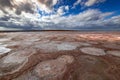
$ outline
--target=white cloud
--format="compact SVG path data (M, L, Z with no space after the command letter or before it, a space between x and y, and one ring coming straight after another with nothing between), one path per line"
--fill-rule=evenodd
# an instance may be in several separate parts
M32 13L35 13L37 8L39 8L41 10L46 12L47 13L52 12L54 8L52 7L57 4L58 0L0 0L0 9L5 13L9 13L9 11L14 11L15 13L20 15L22 12L30 13L34 14Z
M1 5L4 6L5 4L0 3L0 26L5 26L5 29L10 27L12 28L29 29L78 29L91 27L92 28L97 28L101 26L105 27L106 26L113 27L118 26L116 27L120 26L120 16L116 16L108 19L105 18L111 15L111 14L115 14L112 12L108 12L104 13L96 9L89 9L82 12L76 15L62 16L65 14L69 11L70 6L66 5L62 6L60 6L55 13L52 7L57 4L57 0L36 0L32 0L32 3L28 2L23 3L23 1L29 1L27 0L15 0L15 1L6 7L1 7ZM40 15L36 10L38 7L43 10L42 13L50 11L54 12L53 14L49 15ZM102 1L96 0L89 0L84 4L87 6L91 6ZM27 7L31 6L32 5L34 9L35 10L31 9L27 11ZM77 2L73 5L76 5L81 2L81 0L77 0ZM18 7L12 7L11 6L12 10L10 10L10 5L16 5ZM16 14L16 10L18 9L20 14ZM9 11L7 13L3 12L5 11ZM32 10L33 12L33 13L31 12ZM25 9L23 8L26 7ZM3 1L5 0L1 0ZM37 2L39 1L39 3ZM8 7L9 6L9 9Z
M65 12L64 11L64 7L62 5L57 11L57 12L59 15L63 15Z
M107 12L109 13L102 13L101 11L92 9L88 9L90 10L87 10L77 15L64 16L57 15L59 14L57 13L53 15L40 17L42 18L40 19L38 19L36 14L36 17L34 16L35 14L33 16L30 14L29 13L25 16L26 13L22 14L21 17L20 17L16 19L11 18L9 21L10 23L14 23L13 24L18 26L24 29L24 28L27 29L25 28L34 29L76 29L76 28L78 29L92 27L90 28L94 27L96 28L100 26L108 26L108 24L112 24L110 25L113 27L112 25L120 25L120 19L117 17L113 17L107 20L104 18L111 15L113 13ZM6 24L9 25L9 23ZM30 16L32 17L29 17ZM12 19L14 20L11 20Z
M0 0L0 9L5 13L9 13L9 11L14 11L15 13L20 15L22 12L33 13L34 13L35 8L31 1L32 0Z
M38 5L40 9L46 11L44 12L50 13L52 10L54 5L56 5L58 1L56 0L38 0L36 1L35 1L37 5Z
M68 10L69 12L69 6L62 6L58 8L57 13L59 15L64 15Z
M65 6L65 10L69 11L69 6Z
M0 17L4 17L5 15L0 9Z
M72 6L73 10L77 5L81 5L83 7L89 7L95 5L95 4L105 2L107 0L88 0L86 1L82 0L78 0L73 4L73 8Z
M84 4L87 6L91 6L97 3L100 3L106 1L104 0L89 0Z
M73 8L74 8L81 3L81 0L77 0L73 5L72 9Z

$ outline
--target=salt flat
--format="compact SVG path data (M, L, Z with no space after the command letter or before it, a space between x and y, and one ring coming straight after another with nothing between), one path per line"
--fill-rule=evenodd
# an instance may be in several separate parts
M90 32L60 31L44 31L42 32L1 32L0 35L0 80L119 80L120 78L120 32Z

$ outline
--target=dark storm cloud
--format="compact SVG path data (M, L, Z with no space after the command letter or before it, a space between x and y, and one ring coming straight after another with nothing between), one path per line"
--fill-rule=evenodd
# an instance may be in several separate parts
M34 13L34 7L32 3L33 2L31 2L27 0L21 0L20 2L16 0L0 0L0 10L1 10L5 13L9 13L8 9L11 10L15 9L15 13L17 14L21 14L22 11L29 13ZM22 3L22 1L23 1L23 2ZM6 9L7 9L7 10L6 11Z

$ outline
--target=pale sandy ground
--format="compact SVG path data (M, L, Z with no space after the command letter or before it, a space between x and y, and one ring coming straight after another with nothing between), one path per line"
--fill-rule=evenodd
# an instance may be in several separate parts
M43 32L1 32L0 35L0 80L120 80L120 32L84 32L64 31L47 31Z

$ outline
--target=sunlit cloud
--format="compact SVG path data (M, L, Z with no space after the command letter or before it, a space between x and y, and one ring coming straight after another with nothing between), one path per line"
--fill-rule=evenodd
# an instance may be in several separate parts
M37 29L41 30L46 29L81 29L89 28L93 29L94 28L98 28L102 27L107 28L108 25L110 27L108 28L119 27L120 25L120 16L110 16L114 14L113 10L112 12L102 12L101 10L97 9L89 9L90 6L100 3L102 3L106 0L89 0L85 1L81 0L76 0L75 3L72 4L72 6L68 5L63 5L59 6L56 8L53 6L59 5L60 1L61 0L0 0L0 26L4 26L6 30L6 28L10 28L27 29ZM83 7L88 7L88 9L84 9L86 10L80 12L76 14L70 14L69 10L74 9L72 10L76 9L76 6L79 5ZM1 29L3 29L2 27Z
M86 2L85 3L86 6L91 6L97 3L101 3L105 1L106 0L89 0Z

